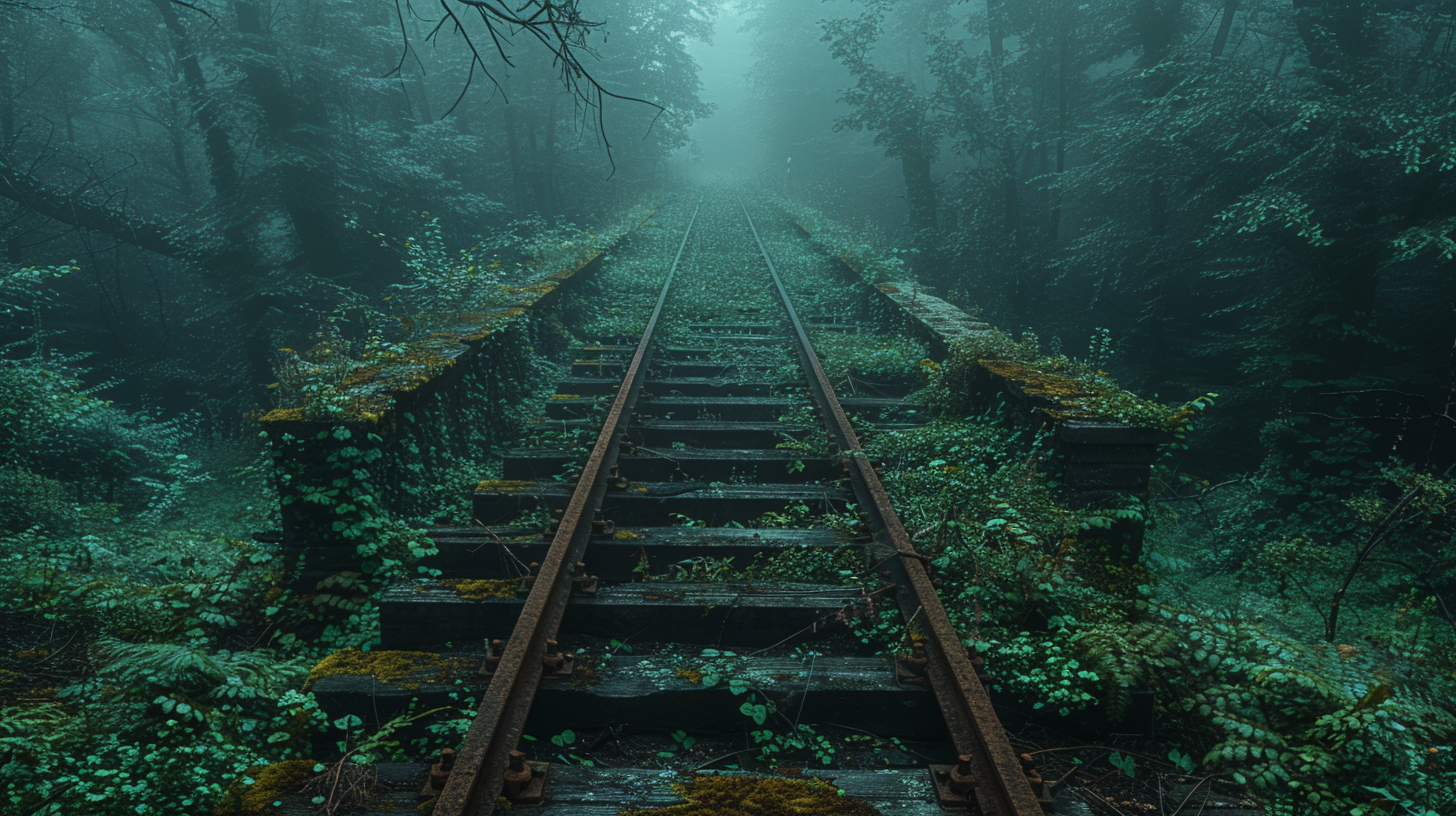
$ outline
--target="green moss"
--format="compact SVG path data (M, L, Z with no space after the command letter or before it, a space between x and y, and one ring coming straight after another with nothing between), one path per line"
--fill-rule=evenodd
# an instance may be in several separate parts
M505 493L519 492L534 487L537 483L527 480L487 480L477 483L476 492Z
M511 579L444 579L439 583L455 591L457 596L465 600L482 600L488 598L512 598L516 596L517 589L520 585L520 581Z
M358 420L378 422L392 410L396 397L416 390L448 370L486 338L517 322L534 304L616 243L620 238L652 217L635 212L599 235L587 232L583 241L562 244L569 250L538 258L540 269L556 269L527 285L494 287L482 303L478 300L444 314L378 315L382 319L398 322L411 337L408 341L389 345L376 337L362 351L333 331L320 334L314 347L300 353L286 348L278 370L277 393L296 403L262 414L261 422Z
M308 781L316 775L313 769L316 764L313 760L294 760L263 766L251 766L244 776L233 783L223 803L214 810L215 816L228 816L250 814L261 814L274 811L274 803L288 795L298 793ZM250 778L253 784L245 783Z
M971 339L962 339L953 344L948 359L933 376L941 402L953 413L971 409L968 403L977 387L976 381L983 371L1001 379L1017 391L1045 402L1041 410L1054 419L1110 422L1174 432L1185 431L1194 418L1213 401L1209 394L1177 407L1139 397L1120 387L1105 371L1096 370L1059 355L1047 356L1040 354L1034 335L1017 342L1001 331L988 330Z
M407 689L416 689L425 683L432 685L449 685L455 679L473 670L475 662L465 658L447 658L436 653L407 651L387 651L365 652L355 649L347 649L332 653L317 664L311 671L304 685L305 690L309 689L322 677L339 675L370 676L381 682L395 685Z

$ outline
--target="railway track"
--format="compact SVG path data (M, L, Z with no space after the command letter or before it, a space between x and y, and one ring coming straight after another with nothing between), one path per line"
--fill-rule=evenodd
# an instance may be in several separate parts
M381 603L383 648L395 650L436 649L473 667L483 659L489 680L472 675L450 686L380 689L372 680L366 693L345 677L315 688L325 705L379 708L380 699L428 704L464 687L479 687L471 724L460 745L438 759L416 794L432 798L435 816L474 816L540 805L540 813L610 813L681 801L668 783L797 768L797 773L832 778L836 793L871 803L885 814L939 813L943 808L999 816L1033 816L1051 804L1048 788L1025 756L1017 757L992 709L984 669L963 647L937 596L926 559L916 552L850 417L867 419L879 431L926 421L928 412L904 399L907 388L840 398L811 342L815 335L859 331L869 322L852 304L829 307L833 314L800 313L803 301L827 310L811 279L782 276L748 205L726 198L707 199L691 210L643 333L635 342L587 347L548 405L546 426L556 437L508 453L503 479L482 484L473 500L476 519L487 530L441 537L443 576L388 592ZM896 606L908 632L901 659L878 658L851 633L851 621ZM553 514L545 535L509 526L521 513L539 507ZM595 433L588 457L558 440ZM449 649L463 643L488 643L485 657Z

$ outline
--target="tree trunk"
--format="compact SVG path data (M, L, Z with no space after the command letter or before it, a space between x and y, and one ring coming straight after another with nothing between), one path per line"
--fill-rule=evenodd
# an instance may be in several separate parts
M929 155L923 152L915 152L901 158L902 170L906 187L909 225L914 235L914 245L921 250L919 256L928 262L936 244L937 224L937 202ZM921 264L921 271L928 271L931 264Z
M1444 18L1434 18L1429 22L1429 26L1416 55L1411 61L1404 80L1404 85L1407 90L1414 89L1420 77L1422 71L1426 66L1434 52L1441 35L1447 30L1448 24Z
M1345 64L1358 61L1366 55L1368 48L1366 16L1362 4L1353 2L1331 2L1327 0L1293 0L1295 28L1304 45L1316 79L1338 94L1349 92L1349 83L1345 72L1338 70Z
M1014 136L1011 131L1008 103L1008 96L1003 73L1005 55L1004 46L1004 25L1002 4L1005 0L987 0L991 61L991 85L994 110L1002 131L1000 164L1003 205L1003 229L1014 248L1019 242L1020 224L1019 197Z
M557 130L558 104L561 94L552 92L547 115L544 179L547 212L545 214L548 224L554 227L558 218L561 214L560 203L560 194L557 182Z
M1134 6L1133 26L1137 33L1141 50L1138 67L1146 69L1162 63L1169 55L1178 30L1178 21L1182 10L1183 0L1137 0Z
M1294 362L1290 369L1292 379L1311 384L1296 392L1303 409L1325 400L1318 394L1329 389L1329 383L1345 381L1359 373L1369 346L1368 335L1377 287L1382 251L1365 238L1351 235L1336 239L1332 245L1318 250L1303 263L1315 268L1317 291L1313 305L1318 312L1294 325Z
M422 124L430 124L436 121L430 102L428 91L423 75L412 70L409 74L409 96L412 101L417 121Z
M508 71L503 73L502 85L507 101L502 110L506 134L507 146L511 173L514 208L513 212L518 218L527 211L526 194L526 169L520 147L519 128L515 106L509 101L511 97L511 85Z
M1054 244L1059 236L1062 196L1062 180L1066 167L1066 143L1069 126L1071 59L1070 30L1067 15L1063 14L1058 29L1058 111L1055 174L1056 181L1052 193L1051 210L1049 216L1049 239Z
M276 50L263 24L264 16L257 0L237 0L235 6L239 31L248 42L252 52L244 59L244 73L251 91L263 114L263 141L281 158L279 172L282 197L304 260L315 273L325 277L338 278L346 272L336 229L341 222L328 152L319 135L329 127L321 105L296 105L280 72L273 63Z
M1212 55L1215 59L1221 56L1226 46L1234 16L1240 4L1240 0L1224 0L1224 7L1219 28L1212 47Z
M0 150L6 149L15 136L15 115L13 81L11 71L9 34L8 30L0 29Z
M915 244L924 258L934 254L937 231L937 205L934 186L930 171L930 162L923 156L919 155L902 159L902 170L906 184L909 225L915 236Z
M10 56L14 21L13 12L0 11L0 173L4 173L4 163L11 144L16 136L15 121L14 91ZM23 258L19 241L15 233L6 236L5 259L8 264L20 265ZM0 195L5 195L1 189Z
M168 129L172 152L174 174L177 180L180 194L184 201L193 202L196 196L195 189L187 157L186 147L185 130L182 126L184 115L175 94L168 93L168 104L172 122Z
M1292 378L1315 384L1296 393L1299 403L1319 399L1316 391L1327 382L1346 380L1359 374L1369 344L1367 332L1373 311L1379 271L1389 250L1380 237L1382 220L1390 214L1378 211L1376 202L1386 199L1373 183L1378 174L1363 159L1353 158L1328 180L1333 189L1331 197L1337 207L1348 208L1349 216L1326 234L1332 244L1314 251L1306 261L1318 287L1314 302L1321 313L1315 322L1295 326L1295 362L1291 367ZM1356 75L1368 49L1367 10L1361 3L1293 0L1296 28L1318 80L1337 95L1349 93L1349 76ZM1412 177L1414 187L1395 199L1404 202L1400 216L1417 219L1435 193L1428 176Z
M170 0L153 0L166 27L189 98L194 116L202 133L204 147L208 160L210 178L215 192L226 207L234 201L239 191L241 179L238 160L232 148L230 139L219 118L217 106L213 104L202 69L185 27ZM225 225L224 232L231 232L232 225ZM230 234L229 238L238 238L236 234Z

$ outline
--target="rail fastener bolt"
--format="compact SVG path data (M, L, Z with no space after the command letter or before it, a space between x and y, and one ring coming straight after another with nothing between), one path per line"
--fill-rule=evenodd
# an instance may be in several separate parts
M956 765L929 765L932 784L938 803L943 810L958 812L979 812L975 806L973 796L976 781L971 774L968 755L961 755Z
M522 577L516 593L518 597L524 597L529 595L533 587L540 568L540 562L530 562L528 569L528 574Z
M926 686L928 680L927 673L927 659L923 645L915 645L908 656L902 657L896 655L896 679L899 684L922 688Z
M456 757L455 749L446 748L440 752L439 761L430 767L428 782L429 789L427 793L434 795L444 789L454 765Z
M1053 783L1046 782L1036 768L1034 759L1029 753L1021 753L1018 758L1028 783L1037 799L1045 806L1050 804L1053 798Z
M542 660L543 668L543 679L569 679L574 669L574 656L558 650L558 642L554 640L546 640L547 651Z
M542 801L548 767L547 763L526 761L524 753L518 750L512 750L509 755L508 767L504 775L503 795L515 806L539 805Z
M493 674L498 666L504 651L504 641L500 639L490 639L487 645L487 653L484 662L483 673L487 675Z
M950 790L958 795L969 799L976 784L976 780L971 770L970 762L972 758L967 754L958 755L957 764L952 767L948 775L948 781Z
M596 595L599 584L599 580L597 576L588 575L585 570L585 562L576 562L574 571L571 579L572 585L572 594L576 595L592 597Z

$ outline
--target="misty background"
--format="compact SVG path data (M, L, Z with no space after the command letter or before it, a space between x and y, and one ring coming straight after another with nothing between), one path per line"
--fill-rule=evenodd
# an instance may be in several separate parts
M997 326L1035 334L1049 352L1099 356L1133 390L1176 401L1218 392L1221 404L1198 439L1200 466L1233 473L1277 455L1301 458L1358 429L1369 455L1446 456L1453 246L1450 17L1437 2L1323 4L1269 0L1004 0L584 1L561 6L560 40L453 2L436 9L413 3L112 0L83 5L0 2L0 227L13 288L0 338L12 359L64 371L132 408L228 424L271 404L281 349L306 345L324 329L356 338L398 319L386 301L391 287L410 286L412 235L434 233L439 248L484 245L520 253L534 239L570 225L590 230L630 206L709 181L784 195L815 206L901 254L914 279Z

